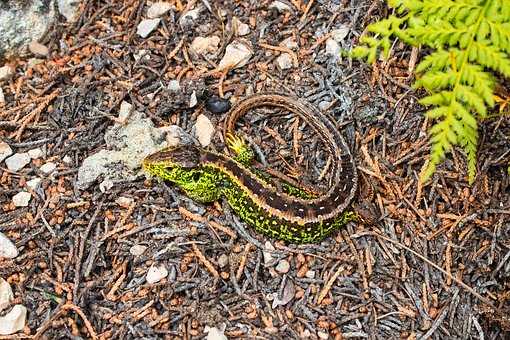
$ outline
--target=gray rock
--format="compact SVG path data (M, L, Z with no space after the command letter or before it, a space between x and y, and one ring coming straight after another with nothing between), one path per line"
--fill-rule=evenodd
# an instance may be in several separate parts
M168 276L168 271L165 266L162 264L160 265L152 265L149 269L146 276L146 280L148 284L156 283L165 278Z
M169 91L176 92L180 91L181 87L180 86L179 81L174 79L175 80L170 80L168 84L168 89Z
M247 63L253 54L251 47L246 43L240 40L235 40L228 45L225 50L225 54L221 60L218 66L219 69L223 70L227 68L231 69L234 68L238 68L242 67L247 64Z
M269 5L269 9L275 9L279 12L282 13L288 11L292 11L292 8L288 5L287 4L280 1L274 1Z
M139 168L143 158L149 154L161 149L166 146L165 135L161 130L155 128L151 120L146 118L140 113L135 111L131 115L128 121L123 124L116 124L108 130L105 135L105 139L107 146L110 150L102 150L86 158L78 171L77 188L84 189L88 187L101 175L113 181L126 180L133 180L137 177L133 170Z
M25 326L27 313L27 309L24 305L16 304L11 310L11 311L4 316L0 317L0 335L10 335L19 331L23 330Z
M10 157L5 160L8 169L15 172L20 170L28 164L30 163L31 159L28 153L16 153Z
M275 268L276 271L283 274L287 273L290 269L290 264L286 259L279 261L276 267Z
M5 104L5 99L3 91L3 90L0 86L0 106L4 104Z
M153 30L158 26L161 20L162 19L156 18L154 19L146 19L141 21L137 27L137 34L143 38L144 38L148 37Z
M32 41L36 41L43 37L49 26L55 21L54 0L34 0L32 1L3 1L0 5L0 57L10 58L26 52L28 44Z
M142 245L133 245L129 250L131 255L136 256L140 256L146 251L147 247Z
M196 8L188 11L182 14L180 18L179 19L179 23L183 28L188 27L194 24L194 23L198 18L203 8L201 5Z
M0 162L4 161L3 160L11 155L12 155L13 151L12 150L8 144L4 142L0 142Z
M0 277L0 311L9 306L10 302L14 299L14 295L12 289L10 285L7 281Z

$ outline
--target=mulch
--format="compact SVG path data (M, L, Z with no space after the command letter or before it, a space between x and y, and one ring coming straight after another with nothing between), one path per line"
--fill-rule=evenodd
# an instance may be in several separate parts
M149 4L142 0L122 1L84 1L76 24L57 23L41 42L51 50L50 56L31 68L26 57L10 61L16 68L15 77L1 84L7 104L0 109L0 137L18 153L43 146L47 156L14 173L0 165L0 231L13 240L20 251L18 258L0 260L0 275L12 285L16 302L25 305L29 312L26 330L13 338L195 338L205 337L205 327L217 327L229 338L329 338L438 339L453 338L504 339L510 335L509 305L510 293L510 178L508 174L510 123L508 116L495 116L481 123L478 171L475 183L468 185L464 154L455 149L426 184L418 179L429 153L427 130L431 125L418 101L421 95L411 88L417 51L397 42L388 61L378 61L373 67L345 58L338 62L324 53L329 31L344 25L350 28L343 47L354 45L368 23L385 16L388 10L380 1L287 1L292 11L281 13L268 7L272 1L173 1L177 9L166 14L157 30L144 40L135 31ZM294 245L267 239L240 223L222 203L208 205L196 204L172 186L144 179L117 183L104 193L97 184L80 191L75 186L78 169L85 158L103 148L105 130L114 124L122 100L128 101L160 126L178 124L190 133L195 117L204 110L203 105L190 108L164 90L172 78L204 88L204 97L219 95L234 101L251 92L275 91L297 95L330 113L337 121L356 156L358 168L374 189L374 202L380 218L375 226L354 223L318 244ZM313 133L291 115L277 114L268 119L253 112L239 128L256 143L268 162L280 171L316 184L327 159ZM227 28L233 15L251 26L251 33L244 38L252 44L254 55L246 66L223 73L214 71L227 45L235 38ZM12 196L23 189L27 180L40 175L38 167L49 160L58 163L57 172L43 179L42 189L34 193L29 207L15 208L11 201ZM193 58L188 51L194 36L220 36L220 52L210 58ZM275 60L281 52L279 43L292 36L300 47L293 52L298 64L287 70L278 69ZM205 8L191 28L182 28L177 21L184 11L197 5ZM152 265L164 265L169 273L165 280L149 285L144 278ZM226 115L205 112L219 129ZM132 56L143 48L151 58L138 63ZM129 251L135 245L147 246L142 255L134 256ZM268 256L263 249L268 240L276 250ZM213 142L220 151L222 143L218 135ZM72 161L69 165L61 160L66 154ZM118 202L118 197L129 197L131 201Z

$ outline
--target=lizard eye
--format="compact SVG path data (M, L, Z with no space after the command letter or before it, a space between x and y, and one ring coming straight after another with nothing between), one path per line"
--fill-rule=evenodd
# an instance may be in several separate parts
M192 180L196 182L200 180L200 173L198 172L194 172L192 176Z

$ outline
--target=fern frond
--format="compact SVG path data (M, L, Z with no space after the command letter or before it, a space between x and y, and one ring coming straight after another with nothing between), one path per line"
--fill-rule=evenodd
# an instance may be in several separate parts
M398 38L413 46L426 45L434 50L416 66L417 79L413 88L423 88L429 93L419 102L427 107L426 116L435 122L429 130L431 146L430 159L421 179L426 181L452 147L458 145L464 150L467 160L469 182L473 181L476 168L476 154L478 139L478 124L477 119L487 117L489 109L495 106L494 86L496 73L510 79L510 0L388 0L389 4L396 9L397 14L370 26L368 30L370 34L362 49L356 48L353 54L373 62L381 53L387 57L391 38Z

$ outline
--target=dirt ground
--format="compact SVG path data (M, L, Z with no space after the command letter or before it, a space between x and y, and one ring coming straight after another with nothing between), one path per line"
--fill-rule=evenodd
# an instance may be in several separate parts
M230 338L409 339L505 339L510 337L510 180L507 172L510 146L510 119L498 116L482 122L477 176L474 185L468 185L464 155L456 150L424 185L417 180L429 153L426 120L412 85L416 57L425 52L395 43L389 61L379 61L371 68L360 62L328 55L326 46L335 29L347 32L337 43L346 50L356 43L367 24L389 13L383 2L358 0L282 1L289 7L282 11L271 7L272 1L170 1L176 7L161 17L160 25L145 39L135 32L150 4L142 0L121 1L84 1L77 23L57 25L41 41L52 53L35 66L29 64L29 57L8 61L15 66L15 76L1 84L6 102L0 109L0 138L18 153L42 147L46 154L15 173L0 162L0 231L15 243L20 253L15 259L0 259L0 275L12 285L16 302L28 307L26 330L12 338L78 339L83 338L121 339L202 338L217 331ZM240 223L224 204L196 204L173 186L137 175L135 180L115 181L107 191L100 189L101 178L84 190L76 187L77 173L84 159L105 147L104 133L116 122L121 101L127 101L159 126L177 124L190 134L199 113L209 117L217 131L212 146L222 151L221 126L226 114L206 112L203 103L212 96L222 96L234 102L250 93L268 91L297 95L333 115L352 148L359 170L374 189L374 203L380 218L374 226L354 223L318 244L296 245L272 241ZM266 157L267 163L298 178L317 177L325 162L315 135L292 115L257 116L255 112L243 128ZM251 46L254 53L246 65L225 73L215 70L229 43L240 38ZM190 45L195 37L220 37L219 49L206 55L192 55ZM43 179L27 207L15 207L11 200L35 176ZM154 284L145 280L150 268L165 268L169 275ZM247 34L238 38L230 25L234 16L251 28ZM184 12L202 6L197 19L185 24L179 21ZM281 69L277 57L287 52L292 58L291 68ZM171 80L190 85L177 94L167 90ZM50 161L58 165L52 175L41 174L40 166ZM190 109L187 101L193 89L198 95L198 104ZM144 49L150 58L134 59ZM276 251L263 252L268 241ZM294 48L281 43L290 38L295 44Z

